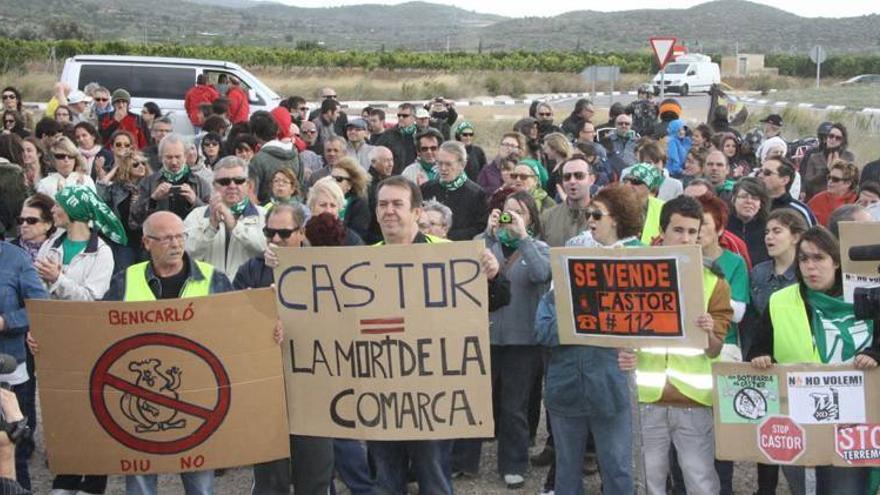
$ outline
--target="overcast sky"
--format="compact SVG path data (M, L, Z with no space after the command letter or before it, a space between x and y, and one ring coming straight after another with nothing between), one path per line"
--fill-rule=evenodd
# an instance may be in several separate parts
M706 0L644 0L619 2L611 1L589 2L578 0L517 1L505 0L483 0L477 3L470 0L425 0L485 13L492 13L512 17L537 16L553 16L575 10L583 10L587 9L605 11L628 10L642 8L687 8L702 3ZM846 17L880 13L880 0L848 0L833 2L826 0L781 0L777 1L753 0L759 3L773 6L806 17ZM275 0L286 4L304 7L325 7L368 3L391 4L402 3L406 0Z

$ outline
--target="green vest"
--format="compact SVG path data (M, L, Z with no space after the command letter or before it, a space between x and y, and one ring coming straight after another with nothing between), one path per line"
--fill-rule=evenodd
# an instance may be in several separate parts
M648 206L645 221L640 239L643 244L649 246L651 245L653 239L660 235L660 213L665 202L653 196L649 196L648 201Z
M428 244L439 243L452 242L447 239L427 234L423 234L426 238ZM385 241L383 240L373 245L376 246L381 246L386 245Z
M794 284L774 292L770 297L768 306L773 332L773 356L778 363L822 363L815 344L805 305L800 292L800 284Z
M149 262L143 262L130 266L126 271L126 277L124 297L123 301L155 301L156 298L147 282L146 273ZM196 261L196 263L203 276L203 280L196 280L191 277L186 280L180 298L187 298L205 296L209 295L212 276L215 267L207 263Z
M711 364L713 360L706 355L704 349L680 348L643 348L638 351L638 366L636 378L640 403L652 403L660 400L667 380L685 396L703 405L712 407L712 373ZM703 278L704 306L708 308L709 301L719 278L704 267Z

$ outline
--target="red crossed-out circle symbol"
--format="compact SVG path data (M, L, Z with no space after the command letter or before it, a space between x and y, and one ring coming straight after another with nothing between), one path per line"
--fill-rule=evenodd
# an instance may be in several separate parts
M93 412L102 428L115 439L127 447L142 452L154 454L176 454L193 448L201 444L219 428L228 412L231 400L231 391L229 377L220 360L207 348L185 337L163 333L147 333L129 337L119 341L106 350L97 361L91 372L90 385L90 400ZM205 407L169 397L141 387L109 372L110 368L127 353L147 346L161 346L191 353L205 362L210 369L217 383L217 399L213 407ZM136 436L120 425L110 413L104 395L105 387L110 387L158 405L170 408L203 420L202 424L190 434L182 438L164 441L150 440Z

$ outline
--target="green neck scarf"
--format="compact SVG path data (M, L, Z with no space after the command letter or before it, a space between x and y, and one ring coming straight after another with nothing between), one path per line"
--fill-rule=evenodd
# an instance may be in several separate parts
M75 221L87 223L92 222L95 227L111 241L123 246L127 245L128 239L122 223L108 206L97 195L93 190L86 186L78 185L70 185L61 189L55 196L55 201L64 209L71 221Z
M347 197L342 207L339 211L339 219L344 221L346 213L354 199L354 195Z
M810 317L815 344L822 363L843 363L851 361L856 354L871 344L873 333L873 322L855 319L852 304L824 293L807 289L807 300L812 310Z
M502 228L498 230L497 236L500 243L505 247L513 249L518 249L520 243L523 239L515 236L506 228ZM534 235L531 230L527 230L527 233L530 238Z
M246 196L243 200L230 207L230 211L231 210L235 217L240 217L249 203L249 200Z
M427 176L429 181L437 179L437 172L434 164L429 163L419 159L418 162L422 170Z
M410 125L405 127L399 127L399 128L401 132L404 136L414 136L416 132L417 128L416 124L414 123Z
M175 184L181 182L184 177L189 174L190 170L189 166L185 164L177 173L172 172L163 166L161 169L161 173L164 178L170 183Z
M458 177L453 180L448 182L440 181L441 186L445 188L448 191L454 191L458 189L464 185L468 178L463 170Z

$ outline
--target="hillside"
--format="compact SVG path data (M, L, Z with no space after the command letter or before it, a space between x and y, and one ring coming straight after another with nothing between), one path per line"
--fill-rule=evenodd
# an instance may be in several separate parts
M440 51L553 50L631 51L646 50L649 35L674 34L695 50L716 53L733 53L738 45L740 51L804 53L815 44L821 44L832 54L880 51L880 15L836 19L800 17L775 8L740 0L717 0L686 9L642 10L615 12L576 11L549 18L508 18L425 2L412 2L391 6L365 4L345 7L303 8L253 0L152 0L147 4L137 0L0 0L0 35L30 38L59 37L57 23L77 23L80 32L97 39L236 45L241 44L281 47L314 44L332 49Z

